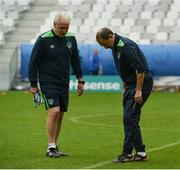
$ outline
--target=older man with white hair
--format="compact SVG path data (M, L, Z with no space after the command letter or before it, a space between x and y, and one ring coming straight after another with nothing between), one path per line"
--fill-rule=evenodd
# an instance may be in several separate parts
M61 127L64 112L66 112L68 108L70 71L70 65L71 65L78 81L77 90L79 96L83 94L84 86L84 82L81 69L79 56L77 44L75 36L69 33L68 32L70 21L70 17L65 13L59 13L55 16L53 29L49 31L44 33L38 37L33 48L31 55L29 66L29 78L31 85L30 91L34 95L39 92L38 83L40 84L40 88L42 92L45 102L46 108L48 109L47 122L48 145L47 156L55 158L57 157L67 155L58 151L57 146L57 142Z

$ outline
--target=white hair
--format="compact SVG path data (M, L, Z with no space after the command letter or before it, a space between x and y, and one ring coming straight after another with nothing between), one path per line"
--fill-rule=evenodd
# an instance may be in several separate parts
M54 23L59 22L57 21L62 20L68 23L70 23L70 15L69 17L68 13L64 12L60 12L56 14L54 19Z

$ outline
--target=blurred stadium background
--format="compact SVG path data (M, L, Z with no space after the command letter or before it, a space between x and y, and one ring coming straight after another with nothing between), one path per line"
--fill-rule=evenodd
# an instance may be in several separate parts
M180 110L179 93L159 92L154 92L143 109L143 113L141 122L143 134L150 160L145 163L122 164L111 164L111 160L116 157L122 144L123 133L122 122L122 106L119 105L122 101L119 92L121 89L121 82L115 68L110 50L105 50L98 46L95 39L96 31L100 28L106 26L122 35L130 38L137 42L145 53L154 77L154 91L180 91L180 0L0 0L0 154L0 169L15 168L64 169L70 168L85 169L97 168L108 169L145 169L150 168L175 169L180 168L180 123ZM51 160L45 157L46 145L47 140L46 137L45 124L46 114L43 106L34 109L31 95L26 91L29 87L27 72L27 67L31 50L34 42L38 35L50 29L53 24L53 19L57 11L67 11L70 15L72 19L69 31L75 33L77 40L86 82L86 91L95 91L95 93L86 93L81 97L77 97L76 93L70 93L70 100L69 111L65 116L63 124L62 137L59 142L64 150L73 155L67 158ZM98 48L102 69L99 76L90 76L90 59L94 48ZM75 77L71 75L70 89L75 90L76 84ZM11 91L11 89L21 90L25 89L25 91ZM100 94L96 91L104 91Z
M100 58L103 70L101 71L101 75L116 75L117 73L111 56L111 52L107 50L106 51L98 46L95 39L96 31L100 28L106 26L110 28L115 32L132 39L138 43L145 53L149 62L155 81L155 88L158 90L168 89L172 91L179 91L180 79L178 76L180 75L180 48L179 44L180 40L180 0L89 0L0 0L0 90L17 89L23 89L28 87L22 83L27 82L27 67L30 53L34 42L38 35L52 28L54 17L57 11L67 11L70 15L72 19L69 31L75 33L78 43L81 58L82 56L83 71L85 75L89 75L89 64L92 51L94 47L98 48L100 52Z

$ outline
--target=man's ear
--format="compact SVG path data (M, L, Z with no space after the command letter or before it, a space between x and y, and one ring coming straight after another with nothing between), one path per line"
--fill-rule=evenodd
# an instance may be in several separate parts
M114 36L111 34L109 34L109 38L112 38Z

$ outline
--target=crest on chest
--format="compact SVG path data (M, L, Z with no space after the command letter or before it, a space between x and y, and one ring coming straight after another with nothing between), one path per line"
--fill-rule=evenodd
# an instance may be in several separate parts
M72 43L68 41L66 44L66 45L70 50L72 47Z

